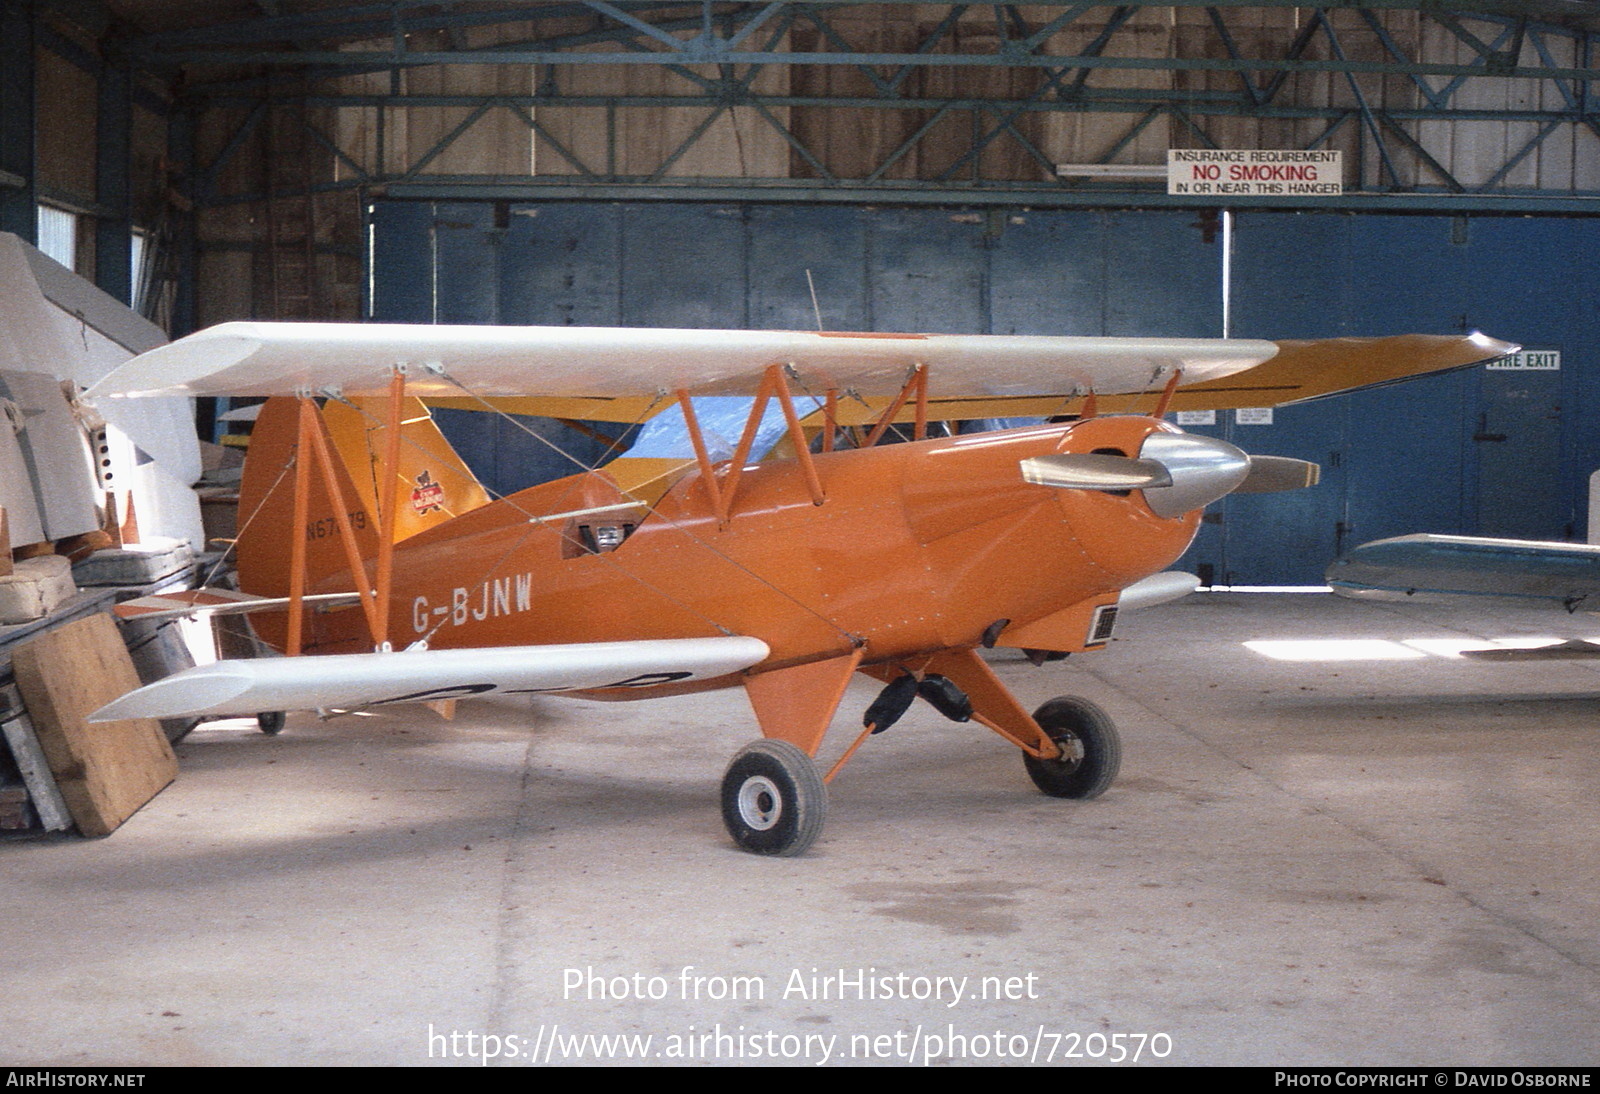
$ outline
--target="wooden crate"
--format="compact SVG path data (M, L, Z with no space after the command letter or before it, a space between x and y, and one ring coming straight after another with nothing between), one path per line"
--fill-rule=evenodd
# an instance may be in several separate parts
M158 722L148 718L100 724L87 723L88 714L141 684L112 617L103 613L69 623L17 647L12 654L13 670L39 742L79 831L88 836L108 835L176 777L177 761Z

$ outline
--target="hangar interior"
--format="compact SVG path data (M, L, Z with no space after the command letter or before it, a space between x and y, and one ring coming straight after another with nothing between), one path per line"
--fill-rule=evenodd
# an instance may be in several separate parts
M1417 531L1583 541L1600 450L1600 117L1594 101L1600 4L1577 1L1093 4L606 0L9 0L0 7L0 225L173 337L235 319L1280 339L1483 331L1558 361L1558 368L1469 368L1252 415L1226 410L1182 428L1323 467L1316 490L1222 499L1178 564L1215 589L1129 618L1108 650L1038 667L997 652L994 669L1028 703L1081 693L1110 711L1127 740L1121 781L1101 800L1061 803L1035 795L1009 750L922 710L865 750L837 787L828 836L806 857L769 861L736 854L716 830L712 787L733 748L758 732L739 692L635 704L485 701L444 722L428 711L291 720L281 737L240 722L205 723L177 746L184 774L108 839L7 838L6 913L34 943L8 954L0 1059L25 1064L464 1063L460 1031L541 1062L554 1034L647 1035L663 1063L840 1062L904 1062L908 1036L930 1062L1108 1062L1109 1034L1166 1034L1140 1063L1593 1065L1599 976L1593 660L1460 658L1462 646L1522 646L1600 635L1585 615L1511 607L1392 605L1221 589L1322 586L1328 563L1356 544ZM1345 175L1339 195L1169 194L1168 149L1339 151ZM438 413L442 427L494 492L555 475L546 441L585 461L606 446L587 425ZM863 971L1023 981L1017 990L961 1000L787 992L792 976ZM829 742L849 740L872 691L853 684ZM198 436L223 439L230 403L199 404ZM562 1044L599 1062L623 1062L625 1045Z

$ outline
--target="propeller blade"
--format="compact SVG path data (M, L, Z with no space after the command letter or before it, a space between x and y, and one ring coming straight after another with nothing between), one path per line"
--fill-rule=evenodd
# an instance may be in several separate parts
M1234 489L1236 493L1266 493L1306 488L1316 485L1320 479L1320 466L1313 462L1278 456L1251 456L1249 473L1243 482Z
M1140 458L1103 453L1065 453L1033 457L1019 461L1024 481L1051 487L1108 491L1146 490L1145 501L1157 515L1175 518L1231 493L1265 493L1304 488L1318 484L1321 467L1309 461L1279 456L1250 456L1221 439L1174 432L1152 433L1141 446Z
M1027 458L1020 461L1023 479L1030 483L1052 487L1114 491L1171 486L1172 478L1160 462L1107 454L1067 453Z

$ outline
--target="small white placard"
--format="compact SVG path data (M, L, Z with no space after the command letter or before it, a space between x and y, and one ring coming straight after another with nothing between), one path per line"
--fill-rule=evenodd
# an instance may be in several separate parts
M1559 371L1561 364L1561 352L1557 350L1523 350L1488 362L1486 368L1492 370L1542 370Z
M1176 415L1176 424L1183 426L1189 426L1212 425L1216 424L1216 410L1196 410L1194 411L1179 411Z
M1237 425L1273 425L1273 408L1238 408L1235 413L1235 420Z
M1331 150L1172 149L1167 152L1168 195L1211 196L1337 196L1342 194L1342 151Z

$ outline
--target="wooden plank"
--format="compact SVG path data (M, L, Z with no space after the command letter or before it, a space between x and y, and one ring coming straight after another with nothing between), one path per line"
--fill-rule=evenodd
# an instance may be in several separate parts
M176 777L177 762L158 722L146 718L90 726L86 717L104 704L138 687L140 682L113 620L103 613L59 627L13 650L13 669L39 741L79 830L87 836L107 836Z

